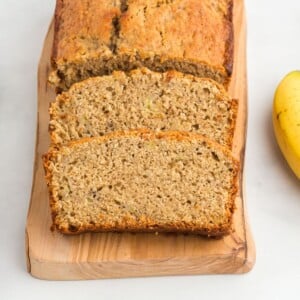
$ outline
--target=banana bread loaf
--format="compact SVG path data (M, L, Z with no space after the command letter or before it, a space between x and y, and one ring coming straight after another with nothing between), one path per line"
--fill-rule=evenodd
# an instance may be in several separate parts
M122 70L126 71L143 66L156 71L164 71L172 69L197 76L211 78L227 86L232 71L233 57L233 33L232 14L233 0L147 0L57 0L55 15L55 34L53 47L52 60L53 71L48 79L60 90L69 88L72 84L92 76L108 74L115 70Z
M196 134L192 134L176 132L162 132L158 133L142 130L113 133L101 137L84 139L71 142L66 145L52 147L44 157L44 165L50 193L50 200L54 228L63 233L72 234L90 231L148 231L189 232L212 236L224 235L230 232L237 184L238 164L227 149Z

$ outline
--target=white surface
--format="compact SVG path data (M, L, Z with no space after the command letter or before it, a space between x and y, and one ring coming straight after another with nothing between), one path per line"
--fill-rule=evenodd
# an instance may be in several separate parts
M36 119L36 74L38 61L44 39L54 8L54 0L43 1L37 0L0 0L0 161L0 299L99 299L209 299L300 299L300 183L288 169L275 144L271 124L271 109L274 90L279 80L289 71L300 67L300 0L275 1L271 0L246 0L248 19L249 112L246 171L247 204L257 249L257 261L253 271L246 275L230 276L198 276L105 280L74 282L48 282L35 279L26 273L24 242L24 229L31 188Z

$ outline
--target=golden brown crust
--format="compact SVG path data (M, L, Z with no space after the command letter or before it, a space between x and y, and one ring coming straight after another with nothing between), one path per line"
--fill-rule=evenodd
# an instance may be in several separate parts
M232 118L233 122L231 123L231 127L229 132L228 135L227 145L230 145L231 148L233 144L233 141L235 130L237 120L238 112L238 103L239 103L237 99L232 99L231 108L232 114L233 114Z
M113 20L120 15L120 9L117 1L109 0L57 0L56 4L54 24L54 30L55 30L52 54L52 61L55 66L65 61L71 61L75 62L79 60L83 59L87 56L95 56L99 55L110 56L112 53L110 48L112 31L114 31Z
M43 157L46 181L49 189L50 205L53 223L53 228L55 228L62 233L67 234L76 234L84 232L91 232L114 231L120 232L124 231L141 232L187 232L200 234L208 236L220 236L231 233L232 217L235 206L235 199L237 191L237 180L239 172L239 162L233 158L231 152L226 148L198 134L174 131L164 132L155 132L144 129L139 129L137 130L113 132L104 136L91 138L86 138L76 141L72 141L65 145L52 145L47 153ZM57 156L63 154L66 149L74 147L80 144L95 141L100 143L112 139L125 136L128 137L133 136L137 136L146 140L161 139L167 139L179 141L184 141L200 140L215 148L217 148L224 152L229 157L231 157L235 166L235 175L232 181L232 187L230 200L227 204L227 217L228 223L216 225L205 228L196 228L191 224L182 222L180 223L170 223L163 226L159 226L153 221L145 216L145 219L143 225L138 227L135 222L129 219L122 223L119 223L117 227L110 224L102 224L98 226L95 224L87 224L72 228L63 226L55 219L58 212L57 201L53 195L53 188L51 184L52 180L52 173L49 166L52 161L55 161Z
M75 235L88 232L95 232L93 233L102 232L117 232L148 233L154 232L167 233L186 233L197 234L209 237L220 237L229 234L231 231L231 224L224 226L220 226L216 228L204 229L200 230L188 225L185 226L181 223L171 223L162 227L158 226L151 226L147 227L149 224L145 223L143 228L137 228L136 226L132 226L124 225L123 227L119 224L118 228L107 226L106 228L102 223L100 228L95 227L95 225L89 225L77 227L72 230L72 228L63 227L58 224L53 224L54 228L60 232L64 234L71 235Z
M57 58L59 35L58 35L60 24L60 13L62 9L63 5L63 0L57 0L56 3L55 11L54 16L54 36L53 41L51 58L51 62L54 68L56 68L57 64L56 63L56 58Z
M228 21L228 35L225 48L224 65L225 68L227 72L228 76L231 76L233 71L233 67L234 49L234 37L233 18L233 12L234 4L233 0L229 0L227 6L227 12L228 12L226 16ZM229 82L226 83L229 84Z
M163 1L151 0L147 1L133 0L128 0L128 9L120 16L120 30L118 42L118 53L132 55L136 54L142 58L142 60L157 59L162 63L171 59L176 62L190 62L193 64L208 65L216 71L222 73L224 77L232 74L233 44L233 25L232 20L233 0L185 0Z
M143 66L155 71L166 71L172 69L202 77L210 77L227 87L229 83L233 65L233 24L232 20L233 0L184 0L164 1L152 0L148 1L132 0L126 1L125 7L123 1L101 0L57 0L55 12L55 30L52 54L52 60L53 71L48 80L61 89L69 88L72 83L94 76L108 74L117 69L126 71Z

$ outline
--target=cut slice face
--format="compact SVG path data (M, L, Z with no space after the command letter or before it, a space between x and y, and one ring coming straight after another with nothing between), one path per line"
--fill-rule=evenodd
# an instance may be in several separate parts
M227 149L198 135L176 132L165 132L157 133L140 130L135 131L114 133L101 137L84 139L58 147L52 147L44 157L44 163L50 194L50 201L54 226L58 230L63 233L72 234L89 231L146 231L189 232L212 236L224 235L230 232L237 188L238 164Z
M232 143L237 112L237 101L231 99L221 85L209 79L199 78L173 71L162 73L153 72L146 69L138 69L127 74L123 72L114 72L113 75L91 78L73 85L70 90L57 96L56 101L51 104L50 111L50 130L52 143L58 144L82 138L100 136L115 131L143 128L154 130L175 130L199 133L221 144L230 148Z

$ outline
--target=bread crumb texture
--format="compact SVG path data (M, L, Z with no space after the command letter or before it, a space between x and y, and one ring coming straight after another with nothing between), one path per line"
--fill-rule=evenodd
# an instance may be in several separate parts
M144 130L115 133L101 137L80 140L58 147L52 147L44 157L44 164L51 197L51 207L54 225L61 232L71 234L89 231L149 231L190 232L214 236L228 234L230 230L237 186L238 163L232 157L228 150L198 135L175 132L156 133Z
M57 144L86 137L93 137L116 131L140 128L147 128L157 131L178 130L198 133L208 137L226 146L231 147L237 111L237 102L229 98L223 87L209 79L198 78L173 71L162 73L153 72L146 69L138 69L127 74L121 71L115 72L111 75L99 77L94 77L73 85L70 90L57 96L56 101L50 105L50 131L52 143Z

